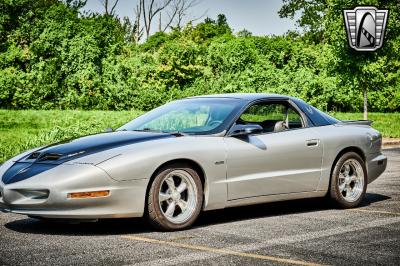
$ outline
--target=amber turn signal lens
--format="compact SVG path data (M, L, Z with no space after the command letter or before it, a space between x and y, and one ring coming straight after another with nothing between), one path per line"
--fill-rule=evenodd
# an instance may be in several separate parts
M67 197L70 198L88 198L103 197L107 196L111 193L110 192L109 190L106 190L102 191L98 191L82 192L68 193Z

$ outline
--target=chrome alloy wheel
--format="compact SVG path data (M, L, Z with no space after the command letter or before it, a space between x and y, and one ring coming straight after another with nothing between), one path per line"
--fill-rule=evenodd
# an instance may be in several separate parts
M353 202L359 199L363 192L364 186L364 173L360 162L354 159L347 159L343 164L339 172L338 185L339 190L344 199L349 202Z
M191 218L196 209L197 201L197 191L195 183L191 175L187 172L183 170L174 170L167 174L161 183L159 194L159 202L160 208L162 212L166 219L175 224L180 224L185 222Z

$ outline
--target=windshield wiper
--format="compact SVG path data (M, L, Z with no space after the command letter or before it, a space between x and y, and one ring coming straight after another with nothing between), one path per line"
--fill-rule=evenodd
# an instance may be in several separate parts
M156 130L149 128L146 128L142 129L135 129L131 131L142 132L152 132L163 133L170 134L176 136L185 136L189 135L180 131L168 131Z
M170 134L176 136L187 136L188 134L178 131L161 131L164 133Z
M134 129L131 131L144 132L160 132L160 131L149 128L144 128L142 129Z

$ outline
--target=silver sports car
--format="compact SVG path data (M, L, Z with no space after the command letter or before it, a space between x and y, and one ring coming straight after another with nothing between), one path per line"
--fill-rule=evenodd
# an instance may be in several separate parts
M350 208L357 206L363 199L368 184L376 179L386 169L387 159L381 152L381 134L371 127L369 121L340 121L293 97L269 94L227 94L195 97L174 101L151 111L135 119L114 131L82 137L74 140L34 149L23 153L4 163L0 168L0 207L3 211L17 213L39 218L90 219L146 216L154 226L164 230L176 230L186 228L194 222L201 211L266 202L326 196L339 207Z

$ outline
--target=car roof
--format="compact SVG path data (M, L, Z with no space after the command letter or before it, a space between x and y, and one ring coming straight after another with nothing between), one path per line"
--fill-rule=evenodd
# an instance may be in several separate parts
M256 93L229 93L225 94L216 94L197 96L189 97L185 99L212 98L238 99L248 103L259 100L292 100L297 106L308 118L314 126L322 126L335 124L339 121L305 102L301 99L285 95L278 94Z
M253 101L263 99L289 99L293 98L285 95L276 94L258 93L227 93L225 94L218 94L204 95L198 96L188 97L188 99L199 98L232 98L239 99L247 101Z

